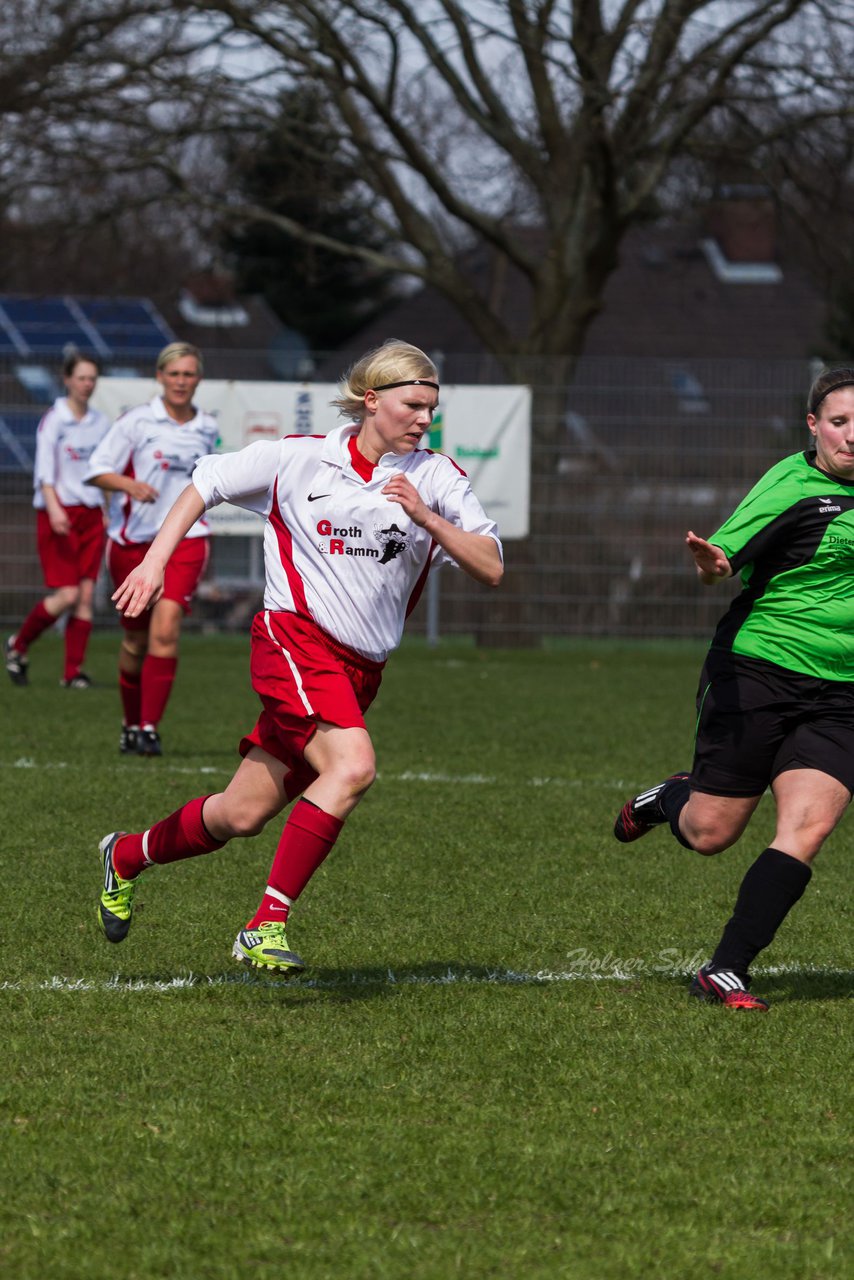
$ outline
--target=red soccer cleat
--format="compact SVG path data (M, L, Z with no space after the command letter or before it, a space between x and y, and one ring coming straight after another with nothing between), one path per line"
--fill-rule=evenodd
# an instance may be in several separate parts
M707 1002L720 1004L728 1008L742 1010L768 1011L769 1003L752 994L748 988L749 980L731 970L712 970L706 965L699 970L693 980L690 989L690 995Z
M678 773L672 775L663 782L645 791L624 804L615 822L614 833L616 839L622 843L630 843L644 836L656 826L665 822L667 818L660 802L666 788L676 782L683 782L689 778L689 773Z

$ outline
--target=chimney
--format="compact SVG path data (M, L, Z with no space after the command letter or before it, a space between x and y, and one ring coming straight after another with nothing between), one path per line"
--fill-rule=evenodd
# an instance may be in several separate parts
M722 184L709 210L709 234L716 242L725 260L730 263L771 263L775 262L777 246L775 206L768 189L761 184Z

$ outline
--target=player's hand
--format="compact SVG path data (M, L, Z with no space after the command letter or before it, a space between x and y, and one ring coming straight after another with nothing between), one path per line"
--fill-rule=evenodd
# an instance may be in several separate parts
M686 537L686 543L694 559L698 574L702 580L708 584L731 576L732 570L729 560L722 549L710 543L690 530Z
M406 476L401 473L396 473L380 491L392 501L400 504L406 514L416 525L423 526L429 517L430 510L422 500L419 493Z
M148 566L144 559L127 577L111 597L118 611L128 618L134 618L139 616L160 598L163 588L163 571L155 566Z
M126 491L133 500L144 503L153 503L159 496L159 491L145 482L133 479L129 479Z
M52 532L58 536L67 536L71 530L71 523L66 511L63 507L59 512L49 514L49 521Z

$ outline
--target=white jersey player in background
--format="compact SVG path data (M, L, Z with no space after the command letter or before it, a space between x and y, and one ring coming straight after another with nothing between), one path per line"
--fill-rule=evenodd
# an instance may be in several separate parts
M144 868L211 852L235 836L253 836L299 795L280 838L260 907L237 936L232 954L240 962L288 975L302 971L304 962L289 948L284 927L291 906L332 847L344 822L375 779L375 755L363 716L378 689L386 656L399 642L406 616L416 601L431 566L449 561L483 584L498 586L504 571L496 525L484 513L465 476L450 459L422 448L439 398L438 374L429 357L412 345L392 339L361 358L347 374L336 404L348 422L325 437L300 436L256 443L239 452L203 459L144 558L112 597L126 618L138 617L160 593L164 567L177 544L210 507L224 500L265 515L266 600L252 627L251 672L263 709L254 729L239 743L243 760L224 792L195 799L139 835L115 831L100 842L105 881L97 911L107 939L119 943L129 932L136 880Z
M219 432L214 418L194 405L194 396L202 376L202 359L197 347L178 341L161 350L156 363L156 376L161 392L148 403L129 410L114 423L91 458L86 477L88 483L111 494L108 530L107 563L115 588L143 558L177 497L183 491L198 459L214 450ZM155 604L135 616L122 618L123 634L119 657L119 686L123 711L120 751L149 757L163 753L158 727L166 707L177 670L181 624L207 563L210 531L202 513L176 544L167 564L163 589Z
M31 645L64 614L68 614L64 635L64 668L61 686L73 689L89 689L92 681L82 668L92 627L94 590L103 555L105 538L102 497L84 483L91 455L110 426L106 415L88 405L97 383L99 367L93 358L74 351L64 361L62 371L66 394L58 398L39 423L36 439L33 506L36 510L38 550L48 594L35 605L16 632L5 640L5 666L14 685L28 685L28 652Z

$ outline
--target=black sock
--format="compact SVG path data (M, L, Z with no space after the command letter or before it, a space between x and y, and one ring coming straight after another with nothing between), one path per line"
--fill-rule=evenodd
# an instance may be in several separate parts
M667 781L662 791L659 800L660 807L668 822L672 833L681 845L688 849L693 849L679 829L679 817L690 796L690 782L686 777Z
M777 849L766 848L747 871L741 884L732 916L725 927L709 966L718 969L730 969L745 976L755 956L770 944L786 916L805 891L812 873L809 865Z

